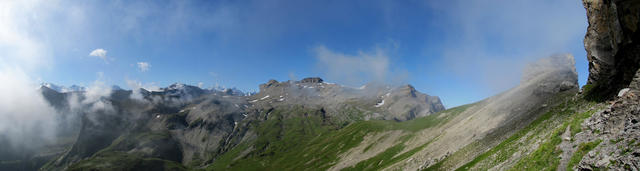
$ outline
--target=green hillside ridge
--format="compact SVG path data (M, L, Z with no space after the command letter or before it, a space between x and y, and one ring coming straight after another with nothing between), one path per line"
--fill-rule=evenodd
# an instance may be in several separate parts
M341 154L356 147L361 143L368 143L363 141L365 136L398 130L402 132L402 136L393 145L374 156L342 170L378 170L388 168L394 164L405 160L430 144L425 143L415 148L408 149L404 144L416 136L417 131L440 126L477 103L461 106L436 113L432 115L404 122L387 121L383 120L361 121L355 122L341 129L330 129L321 125L319 120L297 117L274 121L268 121L255 128L266 130L277 130L281 125L290 130L282 133L267 132L259 134L258 140L252 143L242 144L234 148L216 160L207 170L326 170L335 165ZM506 161L517 162L512 169L519 170L551 168L557 166L557 159L558 151L554 151L560 140L559 136L568 126L574 135L580 130L580 123L586 118L602 107L602 104L585 100L584 98L575 96L575 93L569 92L557 96L556 101L564 101L543 114L528 125L486 152L476 157L457 170L485 170ZM455 169L446 163L456 163L461 161L451 161L455 156L465 154L465 150L469 150L480 143L473 143L425 170L446 170ZM523 148L524 144L533 144L541 139L540 147ZM364 151L370 150L378 141L373 141L368 144ZM524 155L513 157L513 153L528 153ZM290 113L305 113L301 111L290 111ZM280 116L280 112L274 112L273 116Z
M362 154L376 150L380 152L354 164L344 167L338 170L373 170L392 169L396 164L410 160L413 155L427 147L440 136L435 136L418 145L407 145L418 138L418 134L426 130L435 129L444 125L460 114L475 106L485 103L483 101L453 108L424 117L402 122L383 120L355 121L346 125L342 122L323 117L321 109L296 106L265 111L258 117L267 117L265 121L249 123L249 131L255 132L255 139L238 144L215 159L204 167L200 167L205 160L198 160L197 163L184 166L177 162L118 150L125 149L133 143L149 144L171 138L169 133L144 131L137 133L120 136L109 146L91 157L69 166L69 170L134 170L142 168L154 168L164 170L324 170L333 169L346 153L358 149ZM549 102L558 102L546 110L527 125L507 137L487 150L472 157L482 145L491 145L495 136L489 136L467 145L424 170L485 170L489 169L512 170L555 170L560 162L559 154L563 152L556 147L562 142L561 135L568 129L572 137L582 130L581 123L597 111L603 108L604 104L592 101L574 92L564 92L553 97ZM576 152L572 154L567 168L573 167L585 154L598 145L600 141L581 144ZM385 146L379 145L389 139L394 143ZM350 110L352 116L360 115L357 110ZM369 137L375 137L375 141L364 141Z
M558 164L560 151L556 150L556 146L561 142L561 135L569 126L572 136L581 131L581 123L599 109L603 108L603 104L599 104L595 102L588 101L581 97L576 98L570 95L565 95L565 101L544 114L525 127L496 146L476 157L471 161L458 168L447 167L447 163L454 163L458 161L449 161L455 157L450 157L427 169L428 170L447 170L451 169L462 170L485 170L499 166L504 169L517 170L555 170ZM458 151L451 156L455 156L464 151Z
M465 110L472 105L464 105L424 117L404 122L388 121L384 120L358 121L340 129L331 129L331 126L323 125L320 119L311 115L304 116L304 112L313 112L300 109L286 112L276 110L270 115L270 119L255 126L258 131L257 141L237 146L219 158L207 169L212 170L306 170L325 170L334 165L340 154L362 143L365 136L386 131L400 130L403 134L397 144L378 155L366 161L359 163L353 169L360 170L365 168L369 169L383 168L388 165L406 158L422 148L412 149L404 153L399 153L406 147L402 144L414 137L416 131L440 125ZM243 156L245 150L252 151ZM284 115L295 115L291 117L284 117ZM421 147L428 145L424 143Z

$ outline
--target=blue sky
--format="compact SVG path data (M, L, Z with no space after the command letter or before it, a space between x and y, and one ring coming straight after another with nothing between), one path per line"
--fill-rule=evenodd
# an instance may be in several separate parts
M588 73L586 54L582 42L587 25L585 11L580 0L496 0L398 1L376 0L349 1L339 0L317 1L294 0L202 1L74 1L54 0L48 1L28 0L24 1L9 1L0 3L0 23L0 73L12 67L24 72L34 82L50 82L66 86L74 84L88 86L97 80L127 88L134 82L145 87L162 87L178 82L209 87L216 85L257 91L258 85L272 79L280 80L299 79L310 76L321 76L324 80L356 87L371 81L392 84L412 84L421 92L440 97L447 108L481 100L518 84L522 68L528 62L557 53L570 53L575 55L580 84L584 86Z

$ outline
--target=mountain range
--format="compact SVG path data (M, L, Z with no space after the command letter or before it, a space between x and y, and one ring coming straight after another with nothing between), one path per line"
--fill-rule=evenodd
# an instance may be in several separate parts
M640 55L640 19L640 2L620 0L583 0L589 22L584 42L590 69L588 84L579 88L574 56L567 54L553 55L528 64L524 69L520 84L508 90L474 103L445 109L439 97L421 93L411 85L391 85L372 83L356 88L327 82L318 77L284 81L271 80L259 85L259 92L245 93L236 89L203 89L196 86L177 83L157 90L109 88L62 87L50 83L42 84L38 90L49 104L55 108L56 137L46 141L34 137L30 145L12 143L10 137L0 135L0 142L6 145L0 147L0 170L638 170L640 166Z

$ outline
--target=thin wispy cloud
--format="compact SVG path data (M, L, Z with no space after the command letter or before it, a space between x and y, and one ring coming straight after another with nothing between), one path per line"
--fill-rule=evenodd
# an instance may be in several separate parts
M529 62L558 53L566 53L574 47L580 47L586 25L586 19L580 1L512 1L490 0L454 0L450 1L431 1L426 3L431 10L445 16L442 20L433 21L434 25L453 34L445 35L439 44L440 48L436 49L441 55L440 60L432 60L435 69L445 72L452 76L476 82L491 94L502 91L519 83L522 68Z
M0 20L3 24L0 24L0 63L14 66L29 70L39 68L44 66L48 66L51 62L48 55L48 50L42 40L36 35L39 31L26 27L34 23L38 23L38 19L33 13L40 11L47 11L39 1L0 1Z
M155 82L145 83L140 82L140 81L128 79L125 79L127 86L132 90L134 90L142 88L149 91L159 91L160 89L160 88Z
M148 71L151 66L148 62L137 62L137 66L138 68L141 72L145 72Z
M324 46L318 46L313 49L315 56L317 66L322 74L330 80L334 80L340 83L352 86L356 86L372 82L392 84L406 78L406 74L399 74L391 68L392 66L388 50L389 49L377 47L370 51L359 51L354 54L348 54L331 50Z

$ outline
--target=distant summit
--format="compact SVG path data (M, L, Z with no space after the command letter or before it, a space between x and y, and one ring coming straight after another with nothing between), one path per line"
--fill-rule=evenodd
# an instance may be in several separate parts
M42 83L41 85L42 87L46 87L50 89L54 90L61 93L72 92L81 92L86 91L86 88L81 86L75 85L73 85L69 87L62 86L51 83Z
M336 111L346 110L343 108L349 104L364 111L362 115L353 117L360 117L365 120L374 119L378 119L404 121L419 117L426 116L439 111L446 110L438 96L431 96L417 91L412 85L407 85L394 87L387 85L369 84L360 88L354 88L331 83L326 83L321 77L309 77L298 81L287 81L279 82L275 80L270 80L266 83L260 85L260 92L252 97L249 102L255 105L288 106L324 106L325 110Z
M300 81L302 83L323 83L323 79L322 79L318 77L307 77L309 78L305 78Z

